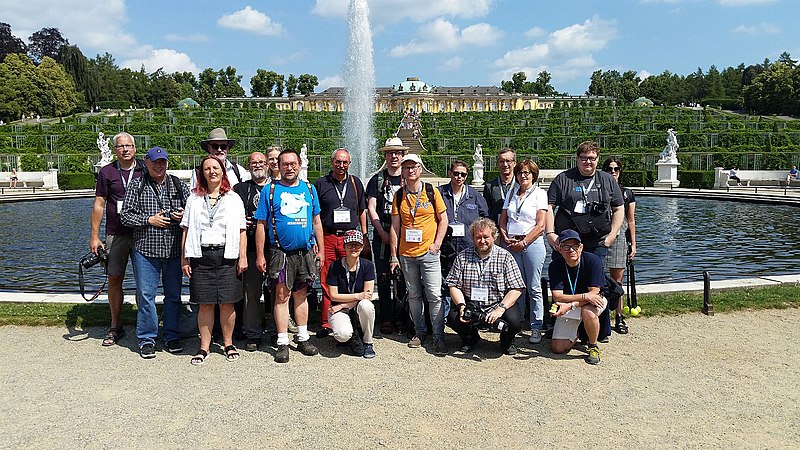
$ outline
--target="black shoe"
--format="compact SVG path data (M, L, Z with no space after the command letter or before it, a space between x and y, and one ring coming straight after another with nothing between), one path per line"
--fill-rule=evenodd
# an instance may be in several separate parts
M318 331L316 333L316 337L319 338L324 338L328 337L331 333L331 329L323 327Z
M608 343L609 341L609 336L601 336L603 337L598 337L598 342L601 343Z
M151 359L156 357L155 350L155 345L152 343L145 343L140 349L140 356L145 359Z
M177 339L174 339L166 341L165 346L166 351L170 353L175 354L179 353L183 351L183 346L181 340Z
M255 338L249 338L245 346L245 350L249 352L256 352L261 343L261 339Z
M348 342L348 346L355 356L363 356L365 347L363 341L360 336L358 332L354 332L352 337Z
M278 363L287 363L289 360L289 352L288 345L278 345L277 350L274 357L274 361Z
M518 351L515 345L511 344L507 349L503 350L503 353L510 356L516 355Z
M297 348L303 355L308 356L313 356L318 354L318 349L310 342L307 340L298 342Z

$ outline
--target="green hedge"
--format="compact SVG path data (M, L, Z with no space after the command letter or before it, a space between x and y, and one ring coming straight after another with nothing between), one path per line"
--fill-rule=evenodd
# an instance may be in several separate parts
M58 182L60 190L90 189L95 188L95 174L91 173L69 173L65 172L63 173L58 173Z
M683 188L689 188L710 189L714 187L715 179L715 171L679 171L680 187Z

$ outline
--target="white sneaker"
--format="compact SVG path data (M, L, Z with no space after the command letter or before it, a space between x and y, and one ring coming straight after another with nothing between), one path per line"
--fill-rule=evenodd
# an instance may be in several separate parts
M541 342L542 338L541 331L536 329L531 329L531 334L528 340L529 344L538 344Z

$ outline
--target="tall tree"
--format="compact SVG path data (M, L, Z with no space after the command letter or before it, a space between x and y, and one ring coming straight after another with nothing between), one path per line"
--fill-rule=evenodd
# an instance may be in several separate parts
M179 96L181 99L186 98L193 98L197 97L197 89L198 83L194 73L186 71L188 72L175 72L172 76L175 81L178 85L180 90Z
M27 54L27 47L21 39L12 34L10 25L6 23L0 22L0 62L2 62L6 55L14 53L23 54Z
M552 78L551 74L543 69L538 75L533 87L533 93L537 94L541 96L547 96L554 95L556 91L550 83Z
M250 79L251 89L251 95L258 97L267 97L278 96L275 92L277 87L279 86L282 93L282 76L273 71L268 71L264 69L258 69L255 75Z
M294 97L297 91L298 85L298 78L293 74L289 74L286 84L286 91L288 97Z
M798 60L793 60L788 52L784 51L779 57L777 62L785 64L792 68L796 67L797 61Z
M298 77L297 91L303 95L308 95L314 92L315 87L318 86L318 77L314 75L308 74L303 74Z
M41 109L40 87L37 81L36 67L26 55L13 53L6 56L0 66L0 118L6 121L19 120L23 114L39 113Z
M73 45L66 45L60 48L57 62L63 66L66 71L72 78L76 88L82 97L82 106L87 109L92 106L96 105L99 97L100 83L99 74L96 68L91 66L88 60L77 46Z
M57 60L61 47L69 45L69 41L63 37L58 28L46 27L34 33L29 37L28 53L32 60L37 63L41 61L46 56Z
M36 82L39 87L39 94L41 107L38 113L52 117L59 117L67 115L73 112L80 102L80 97L76 89L72 79L62 66L48 56L44 56L36 69Z

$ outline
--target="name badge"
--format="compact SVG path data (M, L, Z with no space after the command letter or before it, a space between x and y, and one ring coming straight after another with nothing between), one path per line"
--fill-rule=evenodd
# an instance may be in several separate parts
M513 222L509 221L507 225L508 231L507 229L509 235L517 236L526 235L527 231L524 226L524 225L518 222Z
M586 206L584 200L579 200L576 204L574 210L575 213L581 214L585 213Z
M350 210L347 208L339 207L334 210L333 215L334 223L349 223L351 217Z
M473 287L471 290L471 300L480 303L488 303L488 287Z
M422 243L422 229L417 229L405 228L405 241L409 243Z
M465 224L461 223L453 223L449 225L452 230L452 236L455 237L464 237L465 235Z
M121 211L123 206L124 201L120 200L119 200L117 201L116 202L117 212L118 214L122 212Z
M578 307L574 310L570 310L566 312L563 316L564 318L569 319L578 320L582 320L582 307Z

